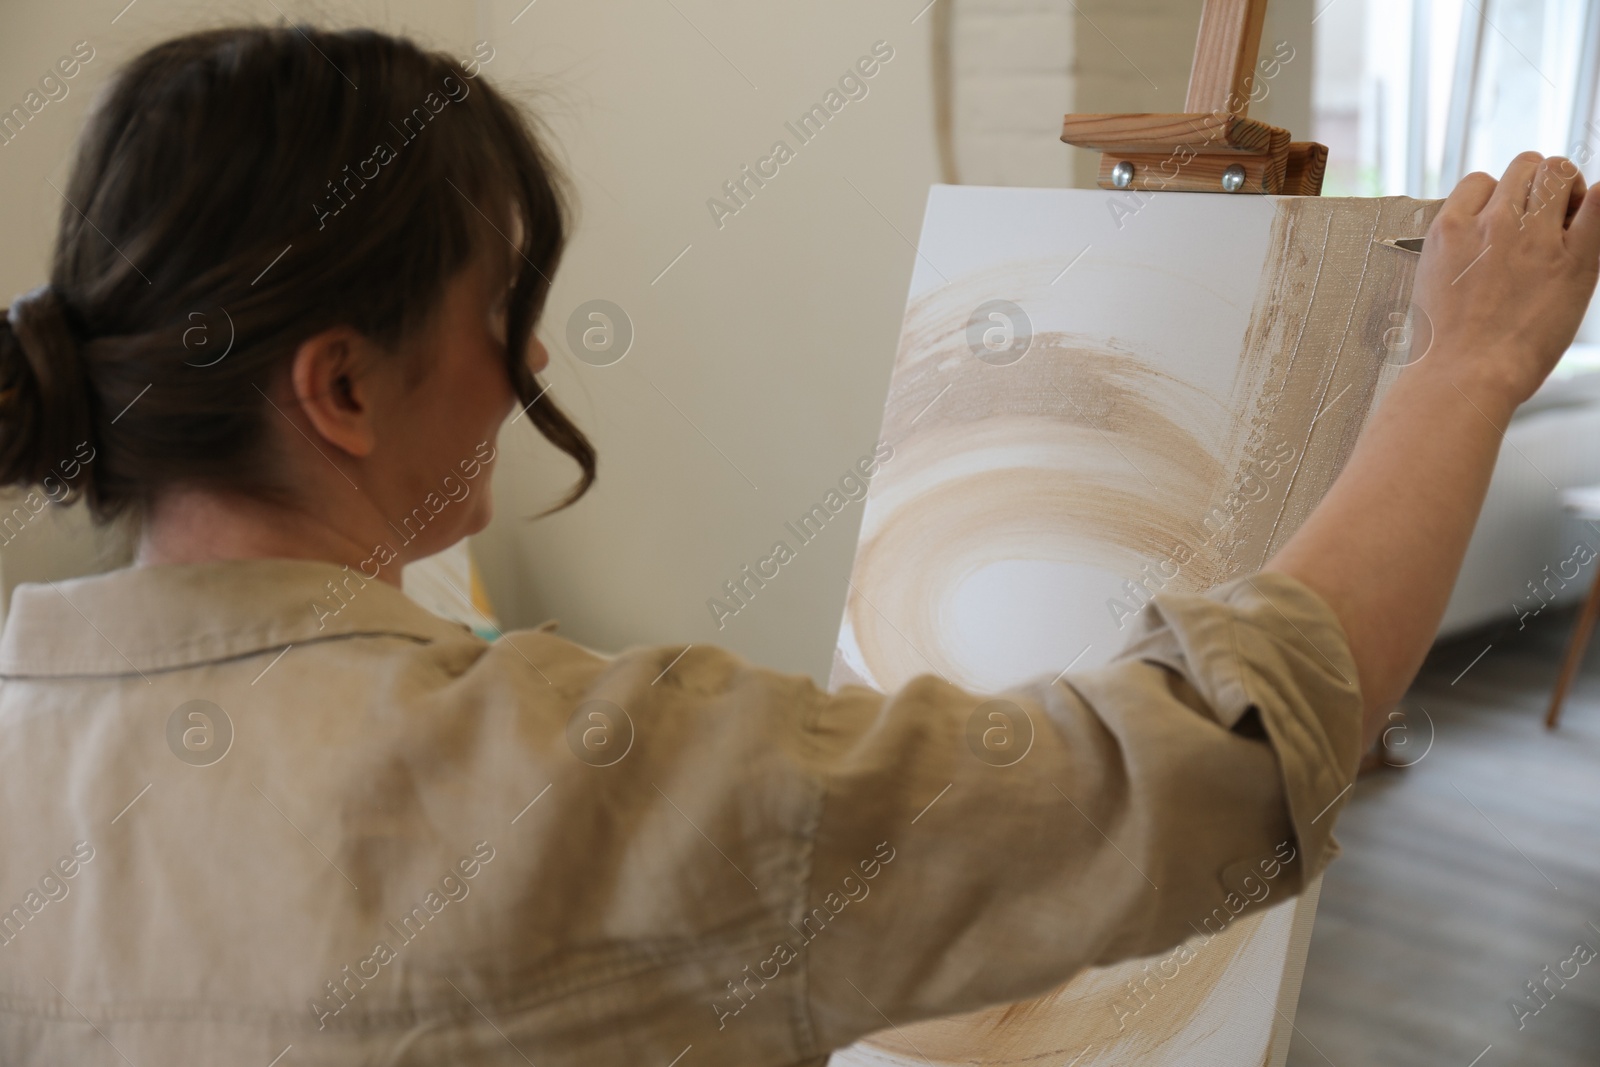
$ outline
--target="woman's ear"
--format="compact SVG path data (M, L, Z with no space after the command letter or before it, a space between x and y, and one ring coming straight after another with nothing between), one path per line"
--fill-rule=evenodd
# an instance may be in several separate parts
M296 350L290 366L291 389L299 407L318 436L347 454L363 458L371 453L376 443L374 402L376 398L374 384L364 371L373 364L362 358L371 343L350 327L340 326L325 330L303 341Z

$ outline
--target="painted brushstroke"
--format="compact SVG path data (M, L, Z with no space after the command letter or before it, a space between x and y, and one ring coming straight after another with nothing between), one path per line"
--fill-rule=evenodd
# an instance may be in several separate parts
M1254 303L1238 356L1196 348L1196 360L1236 360L1231 390L1219 395L1182 380L1114 337L1043 331L1021 361L1001 368L979 361L966 345L966 316L982 301L1001 297L1032 311L1060 299L1058 262L1016 262L959 279L908 304L880 437L895 446L896 460L870 486L832 680L888 690L931 670L979 691L995 689L963 632L962 589L998 567L1051 565L1128 582L1149 565L1185 559L1164 589L1199 591L1259 568L1302 522L1341 470L1364 423L1409 354L1405 324L1416 257L1372 243L1375 238L1423 234L1439 204L1409 199L1276 198L1267 253L1257 274L1213 282ZM1314 902L1312 891L1189 943L1195 959L1139 1013L1137 1027L1120 1027L1115 1003L1145 976L1140 962L1090 971L1039 1000L891 1031L835 1056L835 1064L1190 1063L1282 1064ZM1128 314L1160 314L1163 288L1180 284L1169 262L1148 265L1148 283L1129 298ZM1061 612L1104 612L1096 597L1060 605Z
M1229 973L1251 975L1257 987L1278 985L1276 978L1261 979L1282 966L1282 949L1295 920L1293 902L1243 918L1208 942L1198 938L1186 946L1194 955L1188 963L1175 963L1170 952L1136 966L1093 970L1046 999L885 1031L832 1061L834 1066L921 1064L948 1065L984 1064L1095 1067L1117 1064L1192 1064L1195 1047L1223 1032L1240 1057L1226 1060L1244 1067L1261 1063L1272 1030L1271 991L1229 986Z

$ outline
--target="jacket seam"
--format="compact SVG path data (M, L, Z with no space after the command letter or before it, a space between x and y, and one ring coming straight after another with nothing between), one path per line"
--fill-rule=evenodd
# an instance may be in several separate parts
M104 671L89 669L76 671L24 672L13 671L0 667L0 679L13 680L67 680L114 679L140 677L151 674L162 674L233 662L267 654L293 646L302 646L356 638L392 637L404 639L420 645L432 644L437 639L403 631L373 630L321 636L297 641L283 641L262 647L215 657L159 667L136 668L120 671Z

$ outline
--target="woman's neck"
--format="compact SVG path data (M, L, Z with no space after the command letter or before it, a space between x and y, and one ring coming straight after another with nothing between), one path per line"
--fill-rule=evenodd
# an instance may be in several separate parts
M143 522L135 553L135 567L168 563L193 563L260 558L282 558L320 560L355 567L372 556L371 547L347 532L348 524L301 510L284 508L259 500L194 489L175 489L163 495ZM398 588L401 584L401 560L380 569L377 576Z

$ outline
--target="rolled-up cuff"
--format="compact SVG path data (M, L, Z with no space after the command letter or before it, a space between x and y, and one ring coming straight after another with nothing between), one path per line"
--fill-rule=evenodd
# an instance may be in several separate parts
M1140 616L1139 628L1116 658L1158 662L1181 674L1206 701L1222 725L1232 729L1254 707L1278 759L1291 820L1298 839L1301 888L1340 851L1330 831L1346 799L1360 759L1362 702L1356 666L1343 626L1324 600L1299 580L1283 572L1267 571L1236 578L1204 593L1158 593Z

